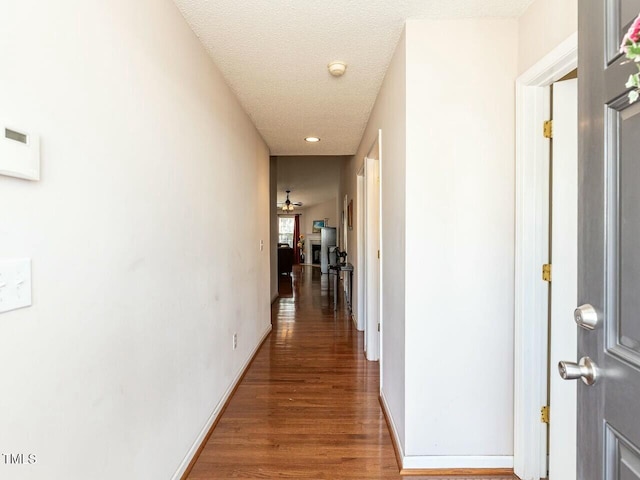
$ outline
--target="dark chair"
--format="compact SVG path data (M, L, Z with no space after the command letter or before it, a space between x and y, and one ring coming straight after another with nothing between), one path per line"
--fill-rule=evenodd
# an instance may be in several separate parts
M279 275L292 273L293 260L294 253L293 248L289 247L287 243L286 246L279 246L278 251L278 271Z

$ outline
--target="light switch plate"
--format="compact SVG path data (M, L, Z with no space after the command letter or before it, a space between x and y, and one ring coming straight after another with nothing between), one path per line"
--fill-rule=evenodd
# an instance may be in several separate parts
M15 128L5 122L0 121L0 175L10 176L30 180L40 180L40 141L39 136L21 129Z
M31 259L27 258L22 259L0 260L0 313L31 306L32 302L31 281Z

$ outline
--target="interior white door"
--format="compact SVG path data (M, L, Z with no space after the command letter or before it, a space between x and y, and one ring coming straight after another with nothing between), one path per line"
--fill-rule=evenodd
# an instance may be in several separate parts
M577 208L578 146L577 79L554 83L553 88L553 129L551 229L552 280L551 284L550 361L552 368L550 380L549 468L549 480L576 480L576 443L577 383L564 381L557 375L555 366L562 360L575 358L577 354L577 328L573 318L573 311L577 303L577 226L578 212Z
M377 361L379 357L379 331L378 326L380 319L380 296L379 287L380 283L379 250L380 246L379 235L379 161L375 158L366 157L365 162L365 247L366 251L365 288L366 313L365 340L366 356L369 361ZM377 141L373 150L377 152Z

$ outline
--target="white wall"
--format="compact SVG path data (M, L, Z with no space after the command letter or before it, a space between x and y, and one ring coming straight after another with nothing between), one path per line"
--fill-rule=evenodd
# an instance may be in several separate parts
M407 22L406 285L406 455L423 457L419 466L428 467L445 460L451 467L484 466L474 459L437 459L452 456L511 456L513 451L513 343L514 253L514 83L517 73L517 20L500 19L467 19L446 21L415 20ZM461 33L474 40L471 53L462 56L451 49ZM493 458L487 466L509 466L510 458Z
M404 445L405 425L405 214L405 203L406 99L406 62L405 37L404 32L399 41L356 154L345 167L343 174L343 189L351 200L356 198L356 176L378 134L378 130L382 128L381 193L382 214L381 263L383 289L381 293L383 306L382 311L382 392L389 408L389 413L398 432L399 441ZM356 229L348 235L349 259L358 270L357 259ZM357 216L357 203L354 199L354 223ZM358 296L354 294L354 313ZM356 279L354 293L358 288Z
M578 0L534 0L519 19L518 58L518 73L523 73L537 62L564 40L577 31L577 20Z
M300 209L301 213L301 220L300 224L301 232L305 234L305 235L312 234L313 224L313 220L323 220L328 219L328 222L326 226L337 227L339 222L336 215L336 208L337 198L334 198L326 202L306 208Z
M0 463L0 477L16 479L169 479L174 474L232 382L269 326L269 253L259 251L259 240L269 241L269 163L267 147L171 0L61 0L54 2L23 0L5 4L0 20L0 96L1 114L14 125L42 134L42 181L35 183L0 176L0 250L2 258L27 257L33 258L33 307L0 315L0 363L3 367L0 427L1 453L34 453L39 460L35 466L8 467ZM232 352L232 332L239 333L239 349ZM235 200L243 199L243 218L238 219Z

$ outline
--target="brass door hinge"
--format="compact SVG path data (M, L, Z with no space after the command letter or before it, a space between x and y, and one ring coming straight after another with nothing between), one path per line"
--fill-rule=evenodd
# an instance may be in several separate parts
M377 254L378 259L380 259L380 249L379 251L378 249Z
M544 122L543 127L543 133L544 137L549 139L553 138L553 120L549 120Z
M544 281L551 282L552 275L551 272L552 265L550 264L544 264L542 268L542 278Z
M378 322L377 327L378 332L380 332L380 322L379 324Z
M549 410L549 406L545 406L541 407L541 421L542 423L549 424L550 414Z

